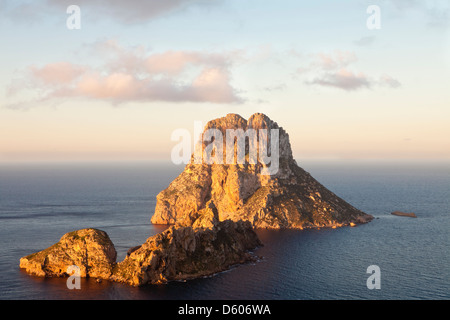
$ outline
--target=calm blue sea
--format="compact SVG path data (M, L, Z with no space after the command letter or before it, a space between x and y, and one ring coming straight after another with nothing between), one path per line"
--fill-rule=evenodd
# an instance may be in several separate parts
M358 208L377 217L371 223L352 228L328 229L301 231L257 231L265 246L255 252L264 258L256 263L242 265L211 277L182 282L173 282L165 285L136 288L106 281L83 280L81 290L68 290L64 279L30 277L18 267L20 257L49 247L67 232L88 227L98 228L107 232L118 250L118 260L124 259L128 248L143 243L146 238L163 230L150 224L157 194L163 189L182 171L183 167L156 163L38 164L0 164L0 299L450 299L450 165L442 163L422 163L330 162L307 162L299 164L328 188ZM371 265L379 266L381 273L381 288L370 290L366 287L367 269ZM417 219L389 215L395 210L416 212Z

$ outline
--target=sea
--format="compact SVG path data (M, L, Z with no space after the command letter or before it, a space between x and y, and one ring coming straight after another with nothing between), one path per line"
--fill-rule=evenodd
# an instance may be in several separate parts
M443 162L397 161L304 161L297 162L322 184L354 206L376 217L370 223L336 229L292 230L257 230L258 234L264 245L253 252L261 258L256 262L238 265L225 272L198 279L137 287L106 281L99 283L92 279L81 279L81 289L68 289L65 278L42 278L29 275L19 268L19 258L44 249L55 243L67 232L88 227L106 231L115 245L119 262L125 257L128 249L144 242L149 237L162 231L167 227L151 225L150 220L155 208L157 194L166 187L183 170L182 166L157 162L53 163L0 163L0 300L58 300L62 299L123 300L200 300L204 299L275 300L448 300L450 296L450 163ZM417 218L390 215L395 210L415 213Z

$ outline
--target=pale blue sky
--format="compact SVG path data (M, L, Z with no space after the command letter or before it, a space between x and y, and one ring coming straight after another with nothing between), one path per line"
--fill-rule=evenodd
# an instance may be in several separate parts
M206 121L232 112L247 117L256 112L264 112L289 132L295 156L301 159L450 159L450 44L449 23L450 11L448 1L410 1L404 0L364 1L289 1L239 0L115 1L66 1L47 0L43 1L0 1L0 38L2 42L0 83L3 90L0 94L0 161L38 160L159 159L170 161L170 151L175 143L169 140L171 132L179 127L193 130L194 120ZM76 3L81 9L81 30L68 30L66 7ZM366 25L368 5L379 5L381 12L381 29L369 30Z

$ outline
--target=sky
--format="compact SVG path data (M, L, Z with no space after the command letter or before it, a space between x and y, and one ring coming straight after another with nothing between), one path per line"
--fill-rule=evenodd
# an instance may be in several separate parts
M19 1L0 0L0 162L42 161L153 160L170 161L170 153L178 141L171 141L171 134L181 127L193 133L195 120L205 122L234 112L246 118L257 112L265 113L289 133L294 156L298 159L387 160L450 160L450 3L446 0L350 0L346 1L252 0L133 0L123 1L83 0L59 1L55 0ZM76 5L80 12L70 9L70 5Z

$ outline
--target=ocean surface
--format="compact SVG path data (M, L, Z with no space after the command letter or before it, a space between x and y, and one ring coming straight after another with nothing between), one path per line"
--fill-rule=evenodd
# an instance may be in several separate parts
M254 252L263 258L259 262L241 265L210 277L181 282L136 288L106 281L99 283L92 279L82 279L81 290L69 290L66 286L66 279L33 277L18 268L21 257L48 247L58 241L63 234L78 229L92 227L106 231L115 245L120 262L125 256L128 248L138 245L165 228L151 225L150 219L155 207L156 195L163 189L184 169L180 166L154 163L40 164L0 164L0 299L288 299L450 299L450 165L445 163L323 162L299 162L301 166L332 191L356 207L376 217L372 222L352 228L309 230L257 231L264 245ZM366 283L369 275L366 268L376 264L380 269L380 289L368 289ZM396 210L415 212L418 218L398 217L389 213Z

